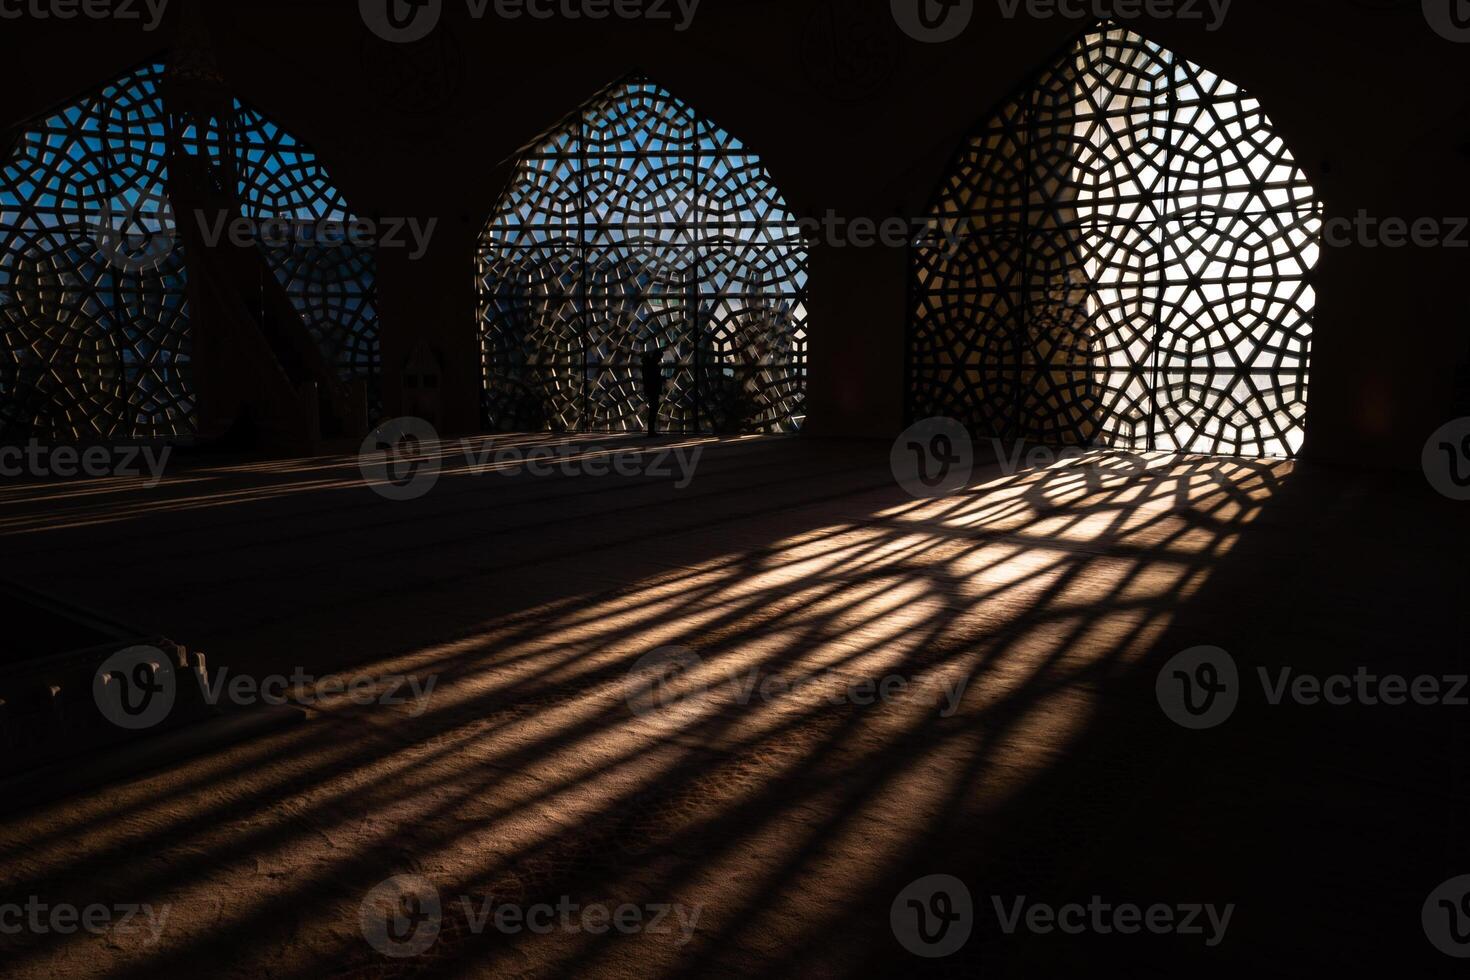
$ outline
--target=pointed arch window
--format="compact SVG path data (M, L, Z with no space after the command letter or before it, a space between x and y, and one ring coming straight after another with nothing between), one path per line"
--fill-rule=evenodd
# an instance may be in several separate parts
M1235 84L1129 31L1104 26L1083 35L1059 61L970 135L943 182L930 213L946 232L945 246L916 248L908 350L909 413L915 417L950 415L986 434L1054 443L1235 455L1293 455L1303 446L1315 297L1311 279L1320 251L1322 208L1311 185L1259 103Z
M736 138L645 77L636 77L604 91L525 150L479 244L476 276L480 298L479 323L487 425L498 430L643 431L650 394L659 400L658 427L665 432L786 432L799 428L805 413L808 256L797 222L758 157Z
M243 217L301 222L352 217L345 202L311 151L256 110L234 99L232 119L214 121L207 132L175 132L180 120L168 103L165 65L149 63L25 126L0 164L0 437L68 441L188 437L197 429L187 290L190 257L180 237L169 198L171 137L188 152L230 161ZM379 370L374 261L370 250L291 236L289 242L260 240L265 259L342 381L363 380L372 393Z

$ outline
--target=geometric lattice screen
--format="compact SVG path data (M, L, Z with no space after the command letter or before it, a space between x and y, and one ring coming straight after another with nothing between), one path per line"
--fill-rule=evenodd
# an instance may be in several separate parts
M186 295L188 264L175 222L201 220L213 226L219 217L175 214L168 202L170 136L176 121L165 100L165 66L154 63L133 71L28 126L0 168L0 438L72 441L182 437L196 432ZM281 243L258 246L342 380L361 378L376 388L379 349L372 250L350 245L313 243L308 235L286 235ZM258 113L237 102L223 132L174 134L186 151L229 160L244 217L298 222L350 218L344 202L310 152ZM127 247L136 240L150 243L139 253Z
M980 433L1052 443L1234 455L1293 455L1303 443L1315 295L1310 278L1319 257L1323 210L1307 180L1258 103L1237 86L1131 32L1103 26L1082 36L1065 57L967 139L930 212L945 233L945 246L915 249L908 351L910 415L956 417Z
M658 86L642 77L615 84L524 151L513 178L481 238L476 269L487 425L497 430L635 432L646 429L647 383L660 388L659 428L666 432L793 431L803 422L807 348L807 243L762 163L742 143ZM645 358L657 356L661 377L644 379Z
M162 68L154 65L129 74L40 121L22 135L0 171L0 436L56 441L181 435L193 431L194 396L189 379L189 341L184 258L180 245L129 261L114 261L99 232L107 215L123 214L135 205L150 234L167 218L148 203L163 200L168 182L165 111L160 91Z

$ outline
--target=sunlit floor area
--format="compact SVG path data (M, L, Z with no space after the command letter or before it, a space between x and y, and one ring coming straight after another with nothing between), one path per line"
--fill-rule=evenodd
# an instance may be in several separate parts
M1423 896L1469 864L1466 712L1270 703L1257 672L1465 674L1463 567L1444 541L1467 530L1461 510L1409 476L1328 470L1282 461L1100 453L1040 468L982 464L962 492L915 500L893 480L887 444L813 439L634 439L506 437L438 447L438 484L417 499L391 500L366 485L355 455L286 462L180 461L156 487L134 480L0 487L6 574L205 653L213 678L340 677L349 688L295 697L307 715L299 724L13 815L0 824L0 874L8 894L62 903L148 906L137 929L0 936L4 976L514 976L535 977L812 976L1064 976L1104 951L1142 976L1300 976L1301 964L1345 968L1388 951L1421 956ZM1096 895L1113 902L1233 905L1228 935L1069 935L1005 928L1015 901L1088 904ZM1199 646L1228 650L1246 680L1236 714L1213 730L1186 730L1162 711L1155 683L1171 657ZM974 934L959 954L929 963L896 940L891 908L909 883L935 873L962 878L974 899ZM385 945L368 921L390 878L429 884L441 905L424 949ZM605 908L614 917L540 929L496 909ZM506 462L540 447L561 461L539 473ZM607 472L584 461L610 454L647 463ZM641 916L636 929L615 924L629 906Z

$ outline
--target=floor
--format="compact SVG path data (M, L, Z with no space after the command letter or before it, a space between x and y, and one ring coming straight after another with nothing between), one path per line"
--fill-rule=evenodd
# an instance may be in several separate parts
M984 464L964 492L915 500L893 480L887 444L809 439L638 441L580 436L555 446L566 459L546 476L484 461L549 442L512 436L436 447L443 471L429 494L395 502L365 486L353 454L296 462L180 462L156 488L131 480L0 488L4 573L205 652L216 677L343 676L361 693L304 698L308 721L243 745L0 822L0 901L148 906L160 928L0 936L4 976L220 977L559 976L1053 976L1106 964L1129 977L1346 975L1391 957L1411 976L1464 975L1427 943L1420 909L1437 885L1470 870L1466 708L1270 704L1256 672L1467 674L1463 548L1470 510L1439 498L1416 476L1263 461L1099 454L1039 468ZM1006 932L1000 910L1026 903L1200 903L1235 907L1223 942L1187 935ZM1168 720L1155 693L1162 666L1201 645L1230 651L1243 676L1239 709L1221 727L1192 732ZM914 880L939 873L963 880L973 901L973 935L948 959L921 959L903 948L891 924L896 899ZM368 941L390 878L439 895L438 937L418 956L384 955ZM498 928L485 911L543 906L631 910L622 930ZM688 483L647 463L674 444L699 466ZM634 462L620 475L577 472L609 454Z

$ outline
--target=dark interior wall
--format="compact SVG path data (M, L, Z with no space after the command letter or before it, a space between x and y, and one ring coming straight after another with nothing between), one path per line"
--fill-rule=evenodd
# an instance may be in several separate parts
M403 251L384 252L380 265L388 408L396 407L396 367L418 337L445 353L448 427L471 431L479 420L472 258L474 239L504 186L515 151L599 88L629 71L643 70L755 148L799 214L878 218L919 215L965 132L1046 62L1086 21L1003 17L998 0L978 0L974 23L960 39L940 46L911 41L894 24L887 0L703 0L689 31L650 21L592 23L472 20L464 0L446 0L445 20L431 41L412 48L380 42L365 29L354 0L211 0L204 6L223 68L235 89L317 150L360 214L439 220L426 257L410 262ZM1470 44L1454 44L1429 29L1419 1L1235 0L1220 31L1187 20L1134 21L1141 33L1237 82L1260 99L1335 215L1413 218L1470 215ZM1307 455L1322 459L1413 467L1429 433L1470 406L1456 403L1456 379L1470 369L1470 249L1330 249L1321 264ZM901 426L907 258L901 249L822 248L813 257L811 429L825 434L890 435ZM0 20L0 123L21 121L169 46L170 29L147 33L125 22Z

